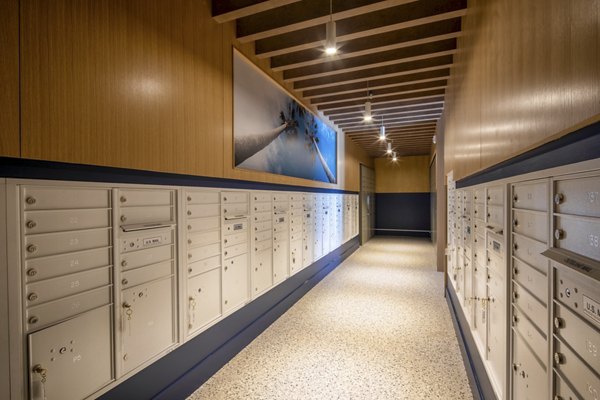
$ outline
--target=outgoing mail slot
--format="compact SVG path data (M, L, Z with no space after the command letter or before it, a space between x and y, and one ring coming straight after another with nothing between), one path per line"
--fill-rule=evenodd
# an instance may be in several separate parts
M245 253L248 251L248 244L246 243L242 243L240 244L234 245L225 249L223 253L225 259L230 259L231 257L235 257Z
M60 254L97 248L102 247L107 247L111 245L111 228L103 228L99 229L56 233L29 235L25 237L25 254L26 258L30 258Z
M502 187L493 187L487 189L487 204L490 205L496 205L503 206L504 204L504 191Z
M89 291L39 305L27 309L25 323L27 331L33 331L76 315L111 303L111 286L106 286L101 288L95 289Z
M253 201L256 202L271 202L271 197L272 197L270 192L253 192L252 195Z
M223 214L226 218L241 216L247 216L248 214L248 204L244 203L239 203L234 204L226 204L222 206Z
M205 218L197 218L186 221L186 230L189 232L196 232L212 230L220 227L220 217L207 217Z
M521 339L518 334L514 335L513 346L514 363L513 372L513 400L541 399L549 399L548 392L547 377L546 370L539 362L527 346Z
M590 369L565 345L559 340L555 340L554 366L557 370L561 372L567 382L581 395L583 400L594 400L598 399L598 393L600 393L600 380L596 374Z
M191 277L205 272L221 266L221 258L220 254L197 262L192 263L188 263L187 267L188 269L188 276Z
M108 306L91 311L80 316L32 334L28 338L28 367L31 398L39 398L35 395L49 399L76 400L87 398L114 379L112 371L111 314L111 310ZM35 371L37 367L47 372L43 384L41 375Z
M568 307L573 312L585 320L600 331L600 285L598 281L574 272L553 262L551 263L555 269L555 298Z
M248 227L248 223L247 219L238 219L231 221L227 221L224 225L224 235L237 234L242 232L246 232Z
M547 330L548 319L546 306L534 297L526 290L521 287L517 284L513 285L512 299L513 303L534 323L536 327L544 332Z
M555 205L554 208L557 213L579 215L593 217L600 217L600 176L570 179L556 181L553 201Z
M124 272L121 275L121 284L123 289L132 287L159 279L171 275L173 272L173 263L170 261L147 266Z
M166 245L123 254L121 257L120 265L122 270L127 270L136 268L169 260L173 257L173 245Z
M175 239L174 237L175 233L173 228L160 228L158 229L151 229L127 232L122 232L120 235L120 246L119 250L122 254L135 252L141 250L145 250L156 247L172 244Z
M262 213L266 212L270 213L272 209L272 206L270 202L266 202L268 203L254 203L252 209L253 213Z
M122 207L120 213L120 217L121 225L125 225L142 224L160 222L171 222L175 221L175 213L173 207L167 205L165 206L130 207Z
M267 249L271 249L273 245L273 244L270 238L268 239L256 242L253 244L253 248L255 252L258 252L263 251Z
M488 205L487 210L486 218L486 222L494 227L502 228L504 225L504 212L502 206L496 206Z
M212 230L214 231L200 232L196 233L188 234L187 239L187 244L188 248L193 248L207 245L219 242L221 238L220 230Z
M513 306L513 326L514 328L531 348L545 369L547 362L548 344L546 336L542 334L524 314L517 308Z
M273 193L272 200L275 202L286 202L290 199L289 198L287 193Z
M513 255L519 259L525 262L541 271L547 270L548 266L548 259L541 254L543 252L547 249L546 245L531 239L518 235L513 235Z
M512 222L513 232L515 232L547 244L548 238L548 217L546 213L531 211L524 211L514 210Z
M175 192L170 190L150 190L142 189L144 190L132 189L123 189L119 191L119 204L124 207L133 206L171 206L174 202Z
M289 204L286 202L274 202L272 207L274 212L284 212L289 210Z
M246 192L221 192L221 200L222 204L243 203L247 203L248 201L248 193Z
M269 220L261 222L255 223L253 229L254 232L260 232L266 230L271 230L272 228L272 223L270 219Z
M525 263L517 259L513 259L513 272L512 270L513 277L519 284L527 289L539 300L543 303L547 305L548 293L548 279L546 274L537 269L532 267Z
M90 250L62 255L45 257L25 261L25 273L27 282L34 282L40 280L87 270L100 267L108 266L112 264L111 248L98 248L100 249Z
M600 330L594 328L568 309L559 304L555 304L554 322L553 320L555 334L559 336L564 343L568 343L571 348L586 362L596 371L600 371L600 359L597 352L600 351Z
M200 205L188 205L187 207L186 216L189 218L208 217L215 216L220 216L220 204L202 204Z
M256 232L253 236L253 241L256 242L271 239L272 235L272 231L270 230L264 230L266 231Z
M217 268L203 273L188 280L187 289L188 298L187 299L188 303L187 328L188 333L193 333L217 318L221 315L221 269Z
M272 213L270 211L268 212L262 212L253 214L252 219L253 222L260 222L267 221L271 221L272 217ZM270 209L270 204L268 206Z
M54 232L86 229L109 227L111 223L111 214L109 209L91 209L83 210L81 209L77 210L57 210L35 211L26 212L24 216L24 233L29 234Z
M215 244L206 245L198 248L188 249L187 254L187 259L188 263L196 262L216 255L220 254L221 250L221 246L220 243L213 243Z
M26 186L22 188L21 200L25 210L64 209L103 208L108 208L111 206L110 195L111 191L106 189L79 188L61 187Z
M513 196L512 200L513 208L518 209L524 209L542 211L547 211L548 207L548 183L546 181L542 182L514 184L513 189Z
M111 267L100 268L81 272L37 282L26 285L26 292L25 296L28 306L44 303L53 300L58 299L110 284L111 280Z
M237 233L225 236L223 240L224 247L226 248L242 243L247 242L248 239L246 230L240 233Z
M585 256L600 261L600 219L592 219L580 217L559 216L555 216L555 233L554 231L555 247L568 250L580 255Z
M220 195L218 191L209 192L191 191L186 191L186 198L187 204L220 204Z

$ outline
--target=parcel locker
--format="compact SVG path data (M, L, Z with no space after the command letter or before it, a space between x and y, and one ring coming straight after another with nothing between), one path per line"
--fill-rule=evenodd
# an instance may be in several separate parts
M28 364L30 391L30 399L67 400L79 400L91 395L114 379L114 374L112 366L112 306L105 306L85 313L61 323L39 331L28 336Z
M221 268L217 267L188 279L187 286L187 309L188 313L187 318L187 330L188 334L192 334L219 317L221 314Z
M251 273L252 279L251 279L253 288L252 292L252 296L255 297L261 294L268 289L272 287L273 281L273 269L272 246L269 242L269 246L264 249L255 252L254 257L253 265Z
M170 276L159 280L146 283L130 288L122 290L121 297L120 324L121 352L122 356L120 362L122 374L127 373L151 359L174 344L176 340L176 334L174 326L175 319L173 314L174 306L173 299L174 279Z
M289 241L283 241L277 243L273 245L273 283L276 284L280 283L288 277L289 245Z
M504 389L506 381L506 355L507 347L506 316L505 303L503 299L490 293L490 300L488 303L488 313L487 350L487 358L489 362L492 378L502 399L504 396Z
M292 275L296 273L302 269L302 239L299 238L298 240L292 241L290 243L289 261L290 275Z
M545 367L539 361L527 345L521 338L519 334L513 335L513 380L513 400L522 400L545 399L551 398L548 393L547 375Z
M237 308L246 303L249 298L248 288L249 282L248 259L248 255L244 253L224 260L224 264L222 270L222 308L224 314L229 312Z

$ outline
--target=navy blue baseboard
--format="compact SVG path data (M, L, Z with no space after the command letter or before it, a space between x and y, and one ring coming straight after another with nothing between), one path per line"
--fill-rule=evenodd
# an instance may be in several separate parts
M489 400L497 400L490 380L485 369L484 362L479 353L468 323L460 305L459 301L453 287L450 283L446 290L446 298L450 313L452 317L455 330L472 391L474 399Z
M376 234L381 235L397 234L402 236L415 235L422 237L429 237L431 228L430 202L431 196L427 191L426 193L376 193L376 222L375 224Z
M271 324L359 247L359 240L357 236L311 265L294 275L199 335L130 378L101 397L102 400L141 399L152 399L163 400L184 399L200 386Z
M394 231L376 230L375 231L375 235L378 236L389 236L410 237L431 238L431 232L406 231L392 230Z

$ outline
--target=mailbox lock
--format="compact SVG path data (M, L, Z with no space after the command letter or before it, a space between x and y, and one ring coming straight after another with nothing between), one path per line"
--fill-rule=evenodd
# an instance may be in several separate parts
M45 383L46 382L47 374L47 370L40 365L41 364L36 364L32 369L33 372L40 375L42 379L41 378L41 383Z
M561 329L565 327L565 323L564 319L559 317L555 317L554 320L554 325L556 328L557 329Z
M34 324L38 323L39 319L37 317L33 316L28 319L29 324Z
M34 301L38 299L38 295L35 293L30 293L27 298L30 301Z
M554 398L554 400L563 400L563 398L561 396L557 395L555 395Z
M128 264L127 259L126 261L125 259L121 261L121 265L122 267L126 267Z
M191 196L187 196L187 201L189 201L187 202L192 201L192 197Z
M193 271L193 269L192 268L188 268L188 273L192 273Z
M188 239L188 244L192 244L192 240L190 239Z
M226 267L225 265L224 270L227 271L228 269L227 265Z
M227 201L227 197L224 197L224 201Z
M519 296L518 292L513 292L513 299L515 299L515 300L519 298Z
M37 270L33 268L32 268L28 270L27 273L28 276L32 277L37 275Z
M515 194L513 198L514 202L518 202L518 196Z
M190 210L188 210L187 213L188 216L191 216L192 215L192 211Z
M513 270L514 275L518 275L519 273L519 272L518 268L514 267Z
M127 199L125 196L121 196L120 199L121 202L124 203L128 200Z
M518 323L518 316L514 315L513 317L513 321L515 324Z
M33 244L31 244L27 246L27 250L29 253L33 253L37 251L37 246Z
M554 201L556 205L560 205L563 201L564 199L564 195L561 193L557 193L554 197Z
M554 356L554 360L556 364L564 364L565 362L565 358L563 354L558 352L555 352Z
M124 285L127 285L128 284L128 280L126 279L122 279L122 282L120 282Z
M120 218L121 222L125 222L127 221L127 217L124 215L123 214Z
M519 225L518 221L516 218L513 222L513 226L516 227Z
M519 370L517 369L519 369L521 365L520 363L518 364L514 363L513 365L513 369L515 372Z
M188 259L191 259L192 258L192 254L190 253L188 253Z
M517 243L515 243L514 242L513 247L515 251L518 250L519 247Z
M31 196L28 196L25 201L26 201L27 204L31 205L35 204L37 200L35 200L37 199Z
M561 229L556 229L554 235L556 240L560 240L564 238L564 231Z
M31 220L26 222L26 227L30 229L36 228L37 224L35 221Z
M190 226L189 224L187 227L188 230L191 230L192 228L191 224Z
M224 213L227 213L227 209L224 209Z

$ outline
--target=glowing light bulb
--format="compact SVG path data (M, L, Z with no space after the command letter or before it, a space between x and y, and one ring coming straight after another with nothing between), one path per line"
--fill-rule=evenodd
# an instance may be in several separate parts
M383 125L380 126L380 131L379 140L385 140L386 138L386 133L385 126Z
M365 104L365 108L364 121L368 121L366 122L372 121L372 117L371 102L369 101L368 100Z
M333 55L337 53L336 40L336 25L335 21L329 20L326 25L326 33L325 52L329 55Z

